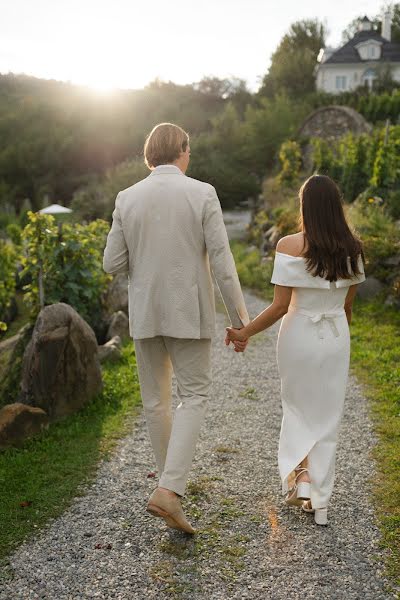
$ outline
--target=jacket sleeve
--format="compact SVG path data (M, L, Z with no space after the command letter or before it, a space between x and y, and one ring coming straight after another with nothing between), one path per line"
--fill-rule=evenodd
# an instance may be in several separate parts
M222 214L220 203L215 189L212 186L209 193L204 207L203 218L203 228L206 247L209 257L211 269L222 297L226 309L233 327L240 328L244 326L249 322L249 318L231 250Z
M112 274L120 272L129 272L129 258L128 251L122 227L119 204L120 199L120 195L118 194L116 199L115 206L112 217L113 219L111 228L108 234L103 256L103 269L108 273Z

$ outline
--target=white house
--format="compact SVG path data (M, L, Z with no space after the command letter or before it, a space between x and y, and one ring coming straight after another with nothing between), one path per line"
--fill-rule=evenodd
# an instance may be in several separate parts
M400 44L391 42L391 15L388 10L384 15L382 26L382 35L373 29L371 21L365 16L359 23L359 29L352 39L341 47L335 49L331 48L324 48L320 51L316 73L316 89L330 93L339 93L344 91L353 90L359 86L367 86L372 89L373 82L377 77L380 70L389 68L393 80L400 82Z

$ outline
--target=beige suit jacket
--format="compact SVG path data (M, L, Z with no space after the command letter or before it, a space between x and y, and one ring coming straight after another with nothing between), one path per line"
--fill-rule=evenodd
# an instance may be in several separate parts
M133 338L140 339L159 336L196 339L212 337L215 331L215 307L211 271L215 278L233 327L241 327L249 321L233 257L231 252L219 202L215 189L211 185L185 176L179 168L173 165L164 165L158 167L145 179L117 194L112 225L108 237L103 259L103 268L107 273L129 272L129 311L130 333Z

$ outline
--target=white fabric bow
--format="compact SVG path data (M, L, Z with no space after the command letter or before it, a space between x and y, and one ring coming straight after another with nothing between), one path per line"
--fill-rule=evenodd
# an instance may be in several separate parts
M336 325L335 319L338 315L334 313L320 313L310 317L312 322L318 325L318 335L320 339L324 339L323 328L323 322L324 320L328 322L335 337L339 337L339 332Z

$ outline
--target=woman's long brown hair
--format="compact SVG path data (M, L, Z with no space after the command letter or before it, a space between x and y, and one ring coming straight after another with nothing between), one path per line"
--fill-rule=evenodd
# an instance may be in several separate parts
M340 279L348 279L360 273L357 263L360 254L364 262L364 255L361 241L350 229L344 213L341 194L335 182L326 175L314 175L305 181L299 192L300 204L301 226L306 242L306 249L303 255L306 260L307 269L312 275L323 277L331 282ZM350 271L349 273L348 256L350 260Z

